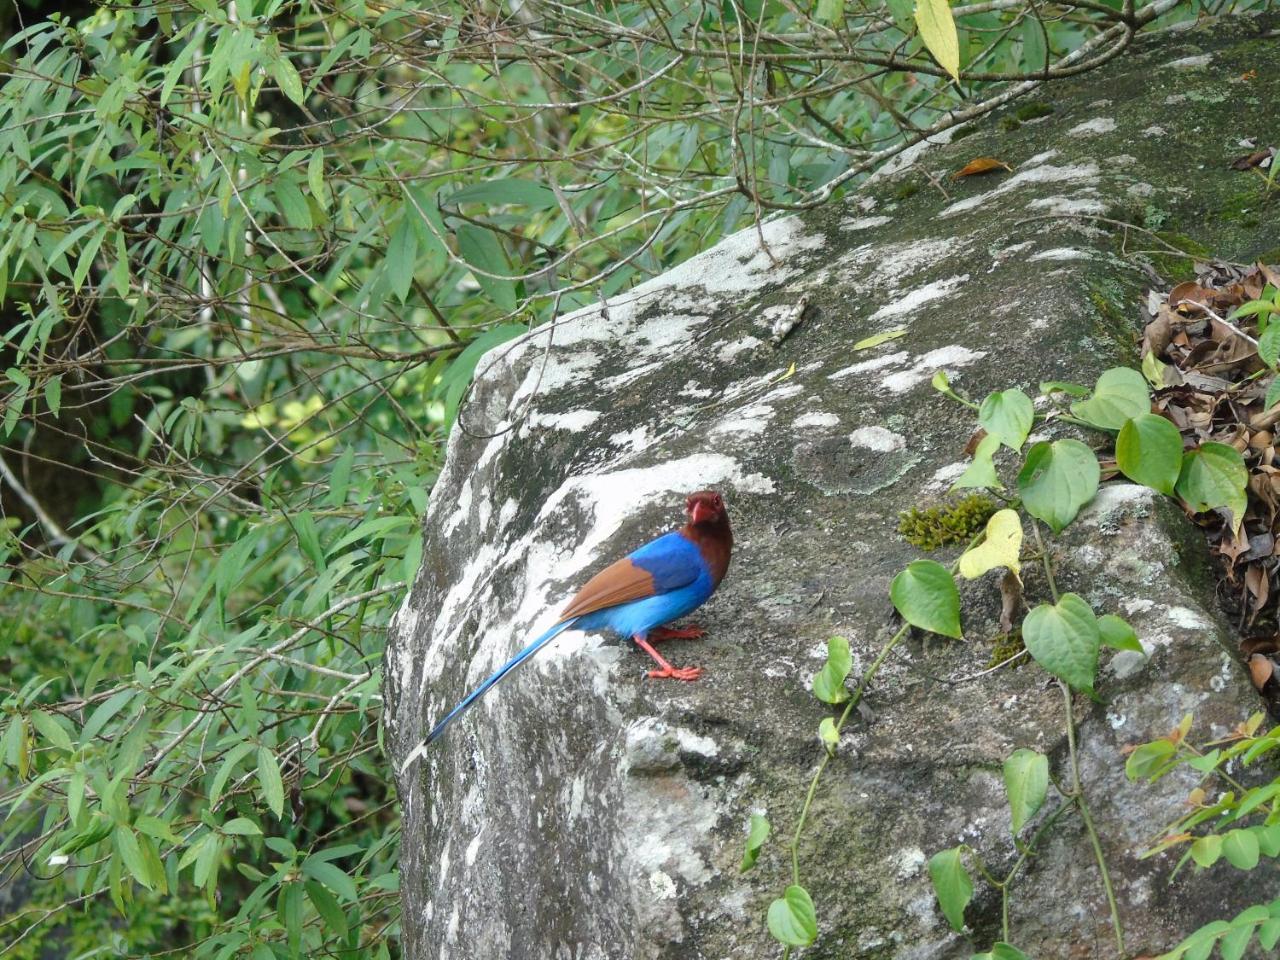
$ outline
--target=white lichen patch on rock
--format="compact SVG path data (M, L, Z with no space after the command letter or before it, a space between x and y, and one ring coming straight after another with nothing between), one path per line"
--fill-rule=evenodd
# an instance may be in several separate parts
M802 414L793 421L793 429L797 431L814 428L826 428L838 426L841 422L839 416L832 413L815 411Z
M1063 217L1082 216L1101 216L1107 211L1106 204L1096 197L1092 196L1066 197L1062 195L1034 199L1027 204L1027 209Z
M888 375L881 382L881 386L893 393L905 392L931 379L934 374L943 369L951 370L960 367L967 366L987 356L987 351L974 350L960 345L954 345L933 350L921 356L908 368Z
M985 206L1000 197L1032 185L1045 184L1064 184L1097 185L1100 177L1100 168L1095 161L1084 161L1079 163L1057 166L1046 163L1032 164L1038 158L1032 158L1015 173L993 189L981 194L955 201L940 212L939 217L945 219Z
M968 273L941 279L912 290L894 302L881 306L867 321L873 325L914 313L926 304L949 296L970 278Z
M751 351L762 345L762 341L756 337L748 335L725 344L718 349L717 354L721 361L728 362L740 355Z
M1075 248L1059 247L1036 252L1029 258L1029 262L1084 260L1094 259L1097 255L1092 251Z
M1068 131L1068 135L1077 137L1086 136L1093 136L1114 132L1118 126L1113 118L1105 117L1099 117L1076 125Z
M1208 54L1202 54L1178 59L1165 64L1165 69L1182 70L1201 69L1210 65L1212 61L1212 55Z
M905 437L881 426L875 425L859 428L851 433L849 438L851 445L879 452L892 452L905 449L907 442Z
M560 413L532 413L525 422L524 429L529 430L550 429L577 432L585 429L595 422L602 415L599 411L584 409Z
M893 221L892 217L883 215L847 218L841 221L839 229L849 232L870 229L886 225Z

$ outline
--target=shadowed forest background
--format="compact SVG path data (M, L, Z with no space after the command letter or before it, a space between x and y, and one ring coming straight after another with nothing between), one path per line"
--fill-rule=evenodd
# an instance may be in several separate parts
M748 0L587 3L256 0L57 4L6 0L0 12L0 416L0 819L0 957L398 957L398 807L380 736L383 632L422 556L419 524L451 430L466 430L466 389L484 351L577 306L607 299L775 212L827 204L905 148L1024 96L1033 120L1037 88L1108 62L1145 28L1270 6L1264 1L990 0L949 7L944 0ZM921 172L918 190L947 190Z

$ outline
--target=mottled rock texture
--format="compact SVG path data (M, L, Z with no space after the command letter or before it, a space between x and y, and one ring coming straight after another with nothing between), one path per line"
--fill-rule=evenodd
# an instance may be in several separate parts
M435 718L546 625L589 573L678 521L684 492L710 485L726 492L739 542L728 580L699 618L710 637L672 647L672 660L706 667L701 683L647 682L645 658L627 645L569 632L502 687L402 776L404 933L412 959L773 958L763 913L790 878L781 833L790 828L821 750L814 732L825 711L806 689L832 633L849 637L859 671L892 632L889 580L918 553L895 533L898 510L937 499L959 473L973 415L929 388L938 368L969 396L1054 378L1090 382L1106 366L1134 362L1139 309L1153 266L1169 275L1190 268L1155 236L1117 226L1129 222L1244 262L1280 244L1257 177L1227 169L1242 136L1271 130L1280 68L1269 20L1220 21L1144 39L1122 60L982 123L956 142L920 153L837 206L764 224L768 254L750 229L653 281L489 354L431 499L422 569L395 622L386 664L389 745L398 765ZM999 769L1014 748L1037 747L1061 770L1065 755L1062 696L1037 667L999 670L967 683L948 682L988 666L1000 607L993 576L965 588L966 641L917 636L886 664L819 791L800 858L823 931L806 958L965 958L999 934L999 899L982 888L969 913L973 939L951 933L934 903L924 865L933 851L966 841L999 869L1015 859ZM1135 488L1112 485L1052 549L1064 587L1132 620L1151 658L1104 654L1099 705L1079 701L1083 769L1134 955L1158 952L1200 924L1271 893L1226 866L1167 885L1169 861L1136 859L1150 833L1178 813L1188 782L1133 787L1123 779L1121 747L1161 735L1194 710L1199 732L1223 731L1259 706L1228 653L1233 637L1216 610L1202 539L1176 508ZM1068 819L1026 869L1012 903L1013 940L1036 958L1114 956L1102 889L1079 821ZM754 872L737 873L749 812L766 811L777 829ZM1014 172L951 182L946 174L982 154L1003 159ZM804 321L775 349L769 334L808 295ZM853 343L899 327L905 336L856 353ZM1045 598L1044 579L1028 565L1028 595Z

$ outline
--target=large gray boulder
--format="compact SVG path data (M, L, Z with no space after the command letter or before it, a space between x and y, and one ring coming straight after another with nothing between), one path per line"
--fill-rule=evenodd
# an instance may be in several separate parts
M571 631L504 684L401 775L403 934L411 960L777 957L763 914L791 877L784 844L822 750L815 732L826 710L807 690L831 634L849 637L858 673L893 631L888 582L918 551L896 534L898 511L939 498L962 469L973 416L929 388L939 368L968 396L1053 378L1090 382L1105 366L1131 362L1150 269L1189 269L1167 246L1195 243L1223 257L1247 261L1279 245L1257 178L1227 168L1243 134L1270 129L1280 61L1267 34L1275 21L1230 20L1151 38L1103 70L1045 92L1042 108L991 120L953 144L915 153L838 206L768 222L739 234L655 280L486 356L427 511L423 568L394 623L386 661L387 731L397 767L445 710L544 627L587 576L679 520L684 493L709 485L726 493L738 541L726 583L697 618L710 636L670 647L672 660L706 667L698 684L647 681L645 657L627 645ZM981 887L968 915L973 939L952 933L935 905L924 863L933 852L965 841L998 869L1015 860L999 767L1013 749L1033 746L1065 765L1063 697L1036 666L982 673L999 629L999 599L992 577L965 588L966 641L917 637L887 661L818 792L800 859L822 926L810 957L961 958L999 938L999 898ZM1203 539L1175 506L1136 488L1112 484L1052 548L1062 586L1133 622L1150 656L1104 656L1099 703L1077 702L1083 770L1133 956L1167 949L1200 924L1268 896L1267 886L1223 866L1168 886L1168 859L1137 860L1145 842L1178 813L1190 783L1128 784L1122 748L1166 733L1190 710L1202 735L1226 730L1259 707L1231 652L1234 636L1216 609ZM1102 888L1078 818L1067 818L1025 870L1013 897L1012 940L1036 958L1116 956ZM776 833L751 874L736 869L750 812L767 811ZM945 176L976 156L996 155L1013 173L952 182ZM851 349L861 339L900 327L906 335L869 350ZM1027 565L1027 592L1035 603L1048 595L1042 575ZM808 301L800 322L776 347L770 340Z

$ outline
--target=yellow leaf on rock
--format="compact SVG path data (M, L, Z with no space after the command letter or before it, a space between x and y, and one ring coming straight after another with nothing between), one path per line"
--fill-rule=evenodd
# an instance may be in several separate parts
M1017 575L1020 571L1019 557L1023 534L1021 521L1015 510L1003 509L994 514L988 521L985 538L982 543L965 552L959 559L959 573L967 579L974 579L996 568L1005 567Z

